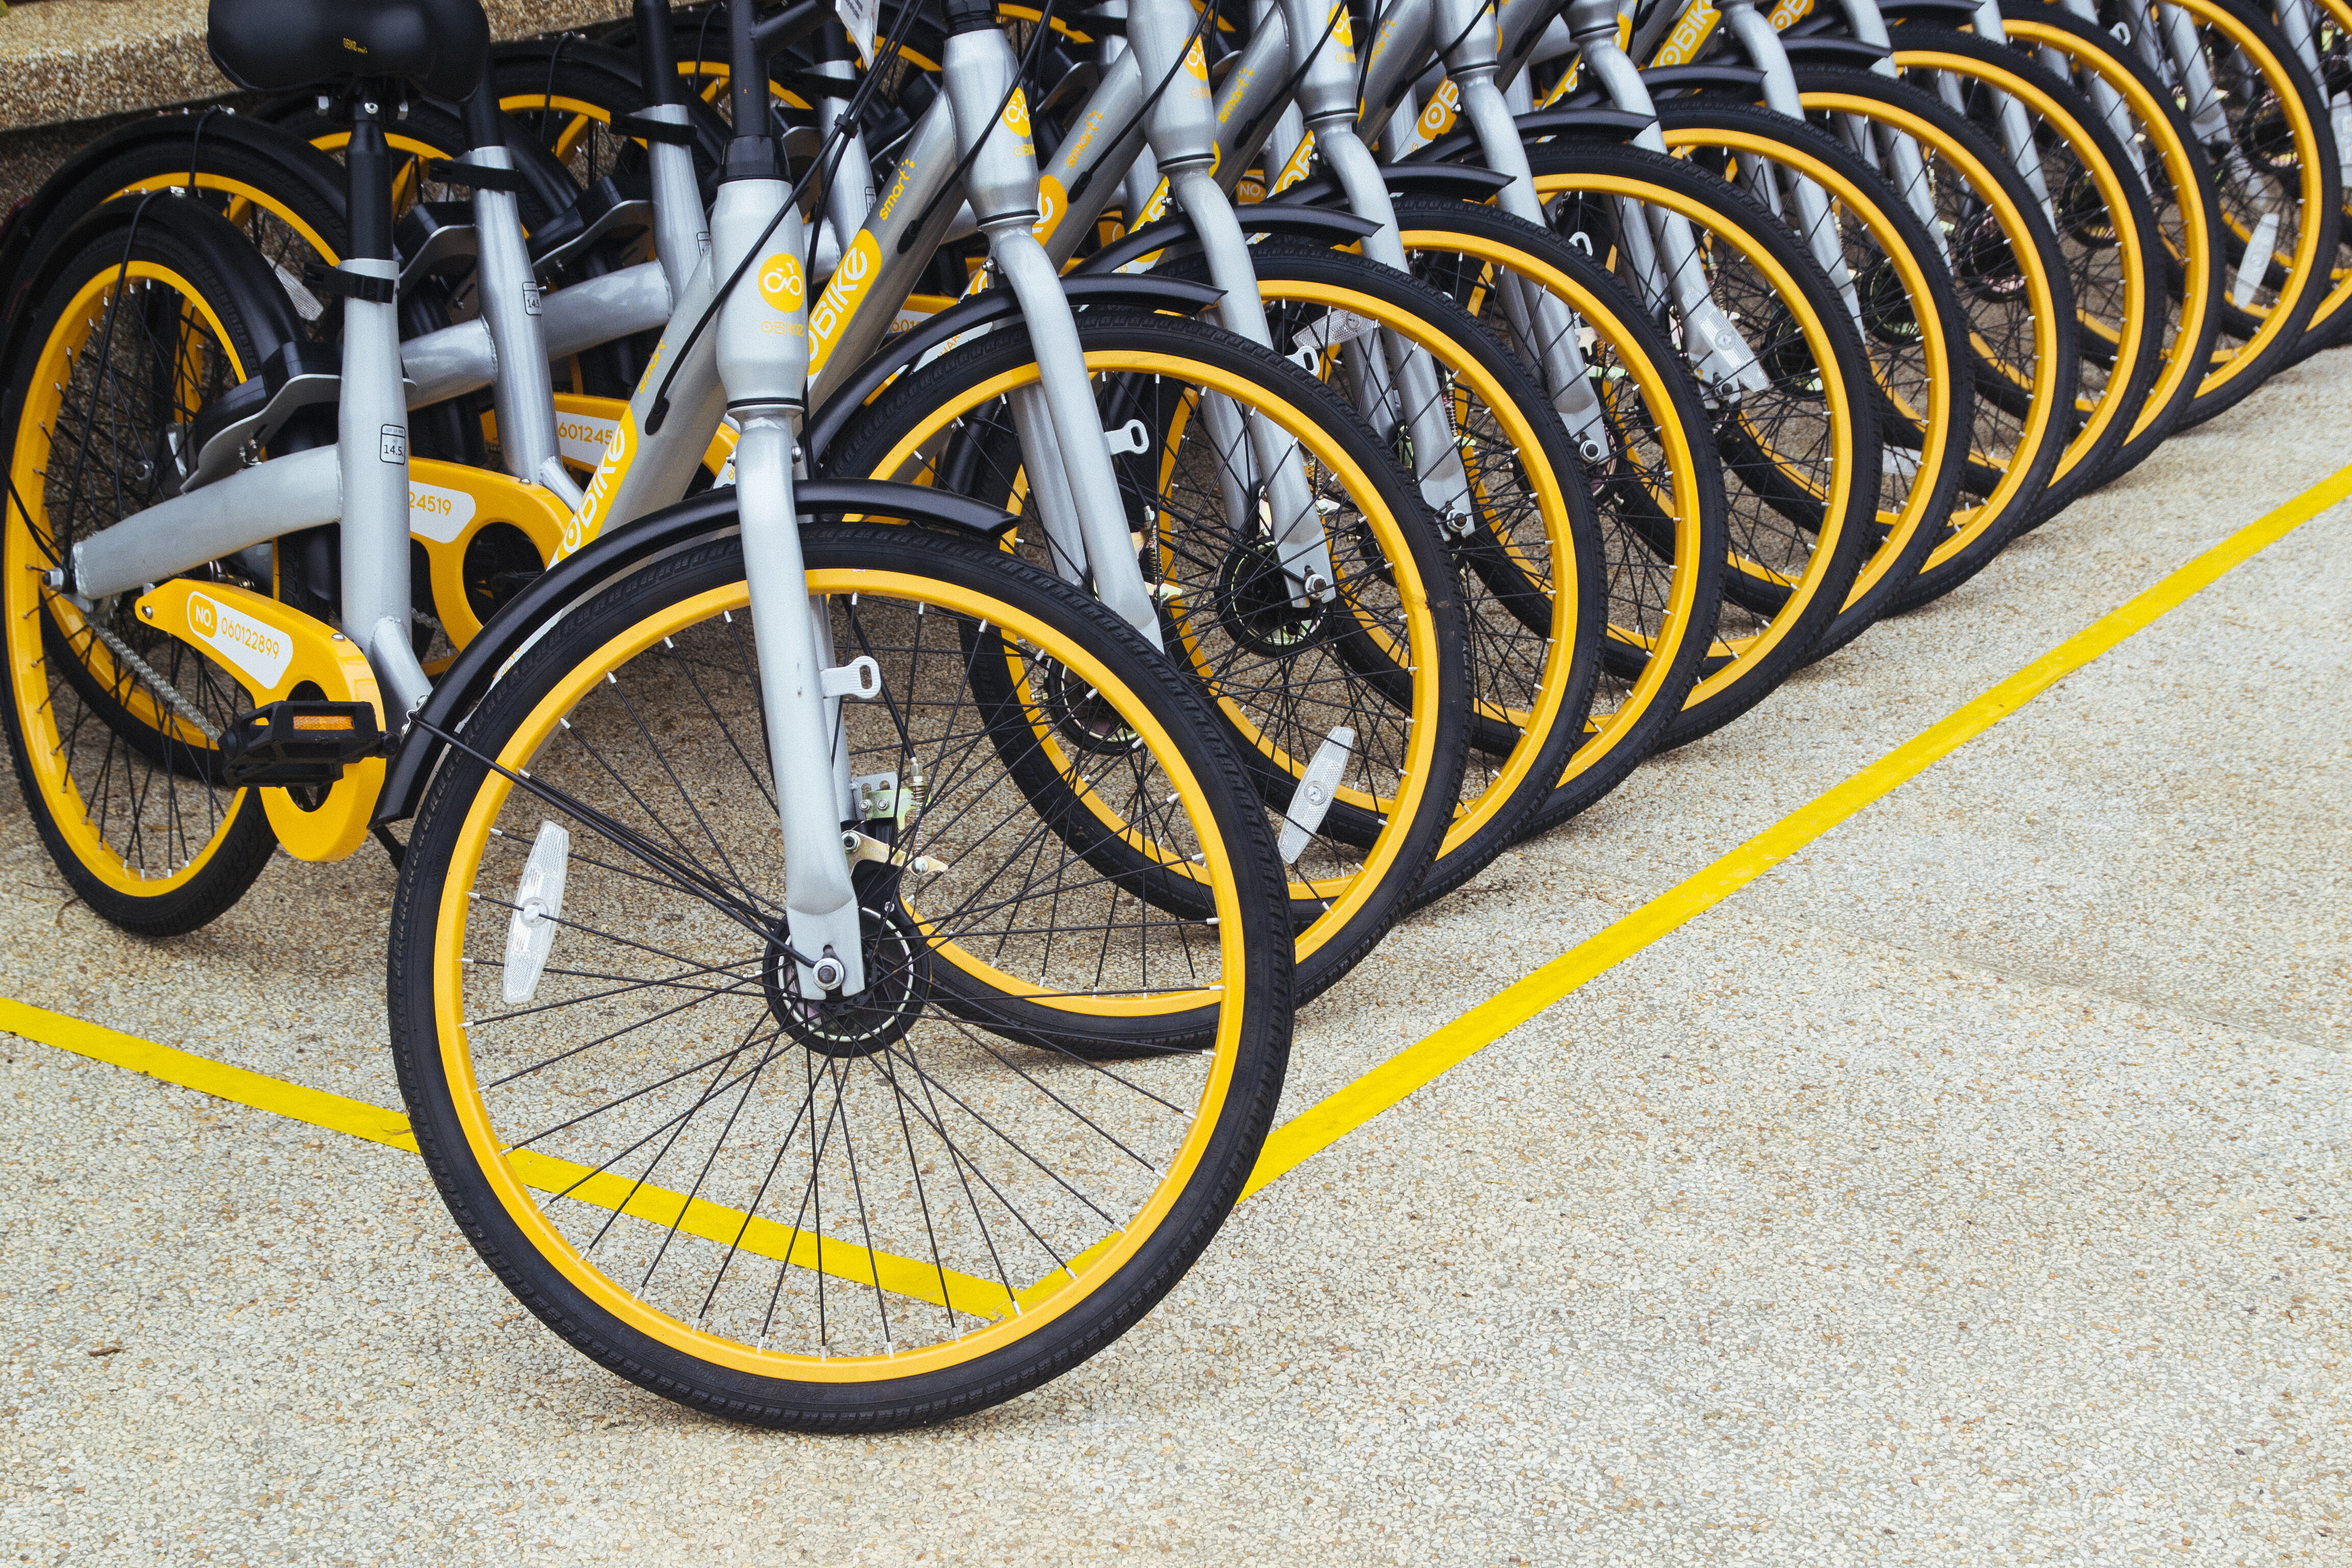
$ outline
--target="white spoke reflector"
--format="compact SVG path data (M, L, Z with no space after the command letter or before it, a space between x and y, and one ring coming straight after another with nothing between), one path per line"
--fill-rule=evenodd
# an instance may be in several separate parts
M2242 310L2249 306L2258 289L2267 282L2267 272L2273 259L2274 244L2281 224L2281 215L2276 206L2265 211L2255 226L2238 267L2231 291L2232 302Z
M1343 725L1334 728L1317 750L1296 787L1278 842L1278 852L1285 865L1293 865L1304 852L1331 806L1357 735L1351 727Z
M568 866L569 831L543 820L520 881L509 922L504 962L503 998L509 1005L532 1001L558 930Z

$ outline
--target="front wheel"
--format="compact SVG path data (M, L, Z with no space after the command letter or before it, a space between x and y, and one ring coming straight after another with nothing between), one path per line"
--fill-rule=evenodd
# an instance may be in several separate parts
M1286 1066L1293 1002L1281 869L1245 773L1204 701L1139 639L1076 592L985 547L910 527L831 525L804 529L809 585L840 660L874 659L881 688L841 712L869 988L857 998L806 997L784 948L783 874L740 542L714 539L649 565L559 621L470 714L427 795L405 853L393 925L389 981L395 1061L420 1148L459 1227L519 1300L583 1353L653 1392L731 1419L804 1430L876 1430L948 1418L1006 1400L1091 1356L1139 1320L1198 1257L1237 1197L1269 1125ZM1030 745L1163 877L1189 882L1200 914L1182 920L1072 847L1012 775L1003 743L1008 690L1030 714Z

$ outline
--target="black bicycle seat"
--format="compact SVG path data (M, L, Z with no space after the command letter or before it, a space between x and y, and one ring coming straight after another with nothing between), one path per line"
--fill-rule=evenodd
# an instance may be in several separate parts
M341 83L356 78L403 79L433 96L462 100L479 84L488 64L488 27L479 0L210 0L207 40L214 62L231 81L248 90L277 91Z

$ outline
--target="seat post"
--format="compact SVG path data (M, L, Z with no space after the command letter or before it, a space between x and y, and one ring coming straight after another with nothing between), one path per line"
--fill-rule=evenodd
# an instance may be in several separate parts
M431 689L411 642L411 552L408 533L407 426L397 318L397 266L393 240L392 170L383 121L397 83L373 79L355 83L352 91L352 133L346 153L351 249L341 265L344 324L339 407L339 440L342 505L340 529L343 629L367 658L383 688L387 727L396 730Z
M383 108L394 84L367 80L354 85L352 97L352 132L346 152L347 205L352 258L388 261L394 259L391 160L383 121Z

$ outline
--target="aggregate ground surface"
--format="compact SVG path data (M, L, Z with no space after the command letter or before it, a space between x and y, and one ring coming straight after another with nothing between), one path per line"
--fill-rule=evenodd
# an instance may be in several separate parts
M718 1426L610 1378L522 1315L458 1238L415 1159L0 1036L0 1562L59 1563L2348 1563L2347 1078L2352 1008L2352 507L2326 514L1710 912L1664 938L1244 1204L1202 1262L1144 1325L1071 1376L972 1420L873 1440L805 1439ZM1611 801L1411 922L1303 1021L1285 1114L1309 1104L1798 807L2352 456L2352 353L2307 363L2014 547L1972 586L1825 661L1731 730L1643 768ZM128 940L69 902L12 788L0 804L0 994L380 1105L398 1104L383 1047L382 939L393 879L379 856L323 868L281 861L212 929L163 944Z

